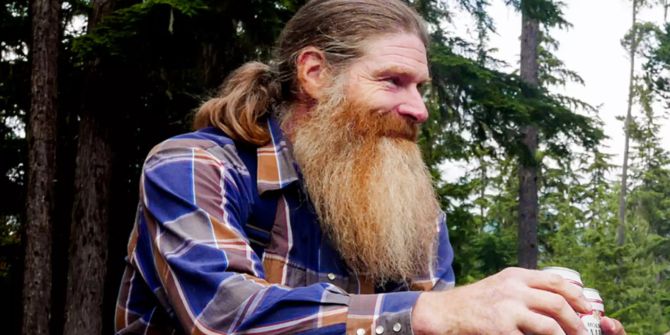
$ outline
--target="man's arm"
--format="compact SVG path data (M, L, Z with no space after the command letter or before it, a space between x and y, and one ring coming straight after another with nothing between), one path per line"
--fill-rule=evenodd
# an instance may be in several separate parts
M581 291L558 276L544 272L517 268L510 268L474 284L452 289L454 282L454 275L452 267L453 254L444 215L438 226L439 237L435 256L438 261L434 263L430 279L421 281L413 288L433 291L422 293L412 311L412 323L415 334L588 334L581 321L576 315L575 310L589 312L591 307L584 297ZM603 317L601 327L605 335L625 335L622 325L616 320ZM431 283L432 287L424 284Z
M399 334L411 333L411 310L418 297L418 292L402 292L373 295L351 295L328 283L319 283L305 287L291 288L266 282L262 262L251 247L242 227L248 216L248 187L245 183L243 173L222 161L221 157L198 148L170 147L154 152L145 165L142 181L143 207L134 234L135 247L130 250L130 263L138 270L131 281L142 281L168 310L168 314L176 317L184 330L189 333L223 334L243 332L258 333L288 333L309 332L340 334L364 329L367 335L378 329L384 333ZM150 323L152 317L133 313L134 304L129 298L127 303L120 307L117 317L122 325L132 319Z
M508 268L497 274L476 283L448 291L423 293L419 298L413 312L413 326L416 334L570 334L589 335L575 311L589 314L591 308L580 289L556 275L540 271L517 268ZM613 335L626 335L625 331L619 321L603 317L601 325L604 334Z
M509 268L495 275L473 284L442 292L426 292L418 300L413 313L413 323L417 334L523 334L527 333L540 334L587 334L585 329L575 311L586 312L590 311L590 306L577 287L569 284L559 276L538 271L515 268Z

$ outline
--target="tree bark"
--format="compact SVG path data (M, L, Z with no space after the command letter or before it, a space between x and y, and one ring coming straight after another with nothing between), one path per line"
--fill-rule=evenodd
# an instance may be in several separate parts
M617 234L616 239L619 246L623 245L625 241L625 228L626 206L628 167L629 153L630 131L630 127L632 116L632 109L634 94L634 79L635 57L637 46L637 33L633 31L631 35L632 39L629 54L630 59L629 80L628 100L626 117L624 123L624 133L625 137L621 181L621 188L619 198L619 209L618 213L619 223L617 229ZM637 0L633 0L632 21L632 29L634 30L637 21Z
M527 151L528 159L522 159L519 170L519 191L518 256L519 266L532 269L537 268L538 252L538 241L537 237L538 219L538 165L534 161L538 146L538 128L533 125L527 125L522 128L522 142ZM539 30L539 20L528 17L527 13L522 13L522 22L520 76L523 81L532 87L537 87L539 83L538 76L539 67L538 62Z
M85 334L101 334L103 327L103 303L107 265L108 241L108 227L110 223L110 207L113 153L111 139L111 127L114 111L110 105L112 100L110 89L107 87L100 59L95 59L87 65L79 129L74 188L74 196L70 234L69 260L66 299L64 334L72 335ZM89 18L88 31L92 31L105 15L112 11L115 0L93 0L92 4L93 10Z
M27 136L28 144L28 178L26 206L25 253L23 287L23 301L22 334L48 334L51 316L52 260L52 234L54 203L54 193L56 178L57 100L57 75L59 40L59 22L60 2L56 0L34 0L29 4L32 16L31 77L31 105L29 115Z

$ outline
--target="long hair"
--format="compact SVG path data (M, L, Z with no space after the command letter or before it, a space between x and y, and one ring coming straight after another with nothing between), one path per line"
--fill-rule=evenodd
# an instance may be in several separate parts
M196 114L193 126L197 129L210 126L218 127L231 138L257 145L268 143L270 136L262 120L275 107L289 104L295 100L299 90L296 79L296 61L302 49L311 46L323 51L329 67L336 74L352 61L362 56L364 52L365 42L376 36L394 33L414 33L427 47L428 35L424 22L414 10L399 0L312 0L298 10L296 14L289 20L278 39L271 62L272 66L257 62L246 63L230 74L221 87L217 96L204 103Z

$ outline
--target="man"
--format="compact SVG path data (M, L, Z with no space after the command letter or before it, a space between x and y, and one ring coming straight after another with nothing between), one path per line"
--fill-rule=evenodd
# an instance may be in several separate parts
M444 215L440 210L416 142L418 127L428 117L419 87L429 80L426 50L428 39L422 20L400 0L314 0L302 7L286 26L279 39L273 67L249 62L229 76L218 97L206 102L195 117L196 132L171 138L155 147L146 160L141 181L141 197L136 223L130 239L128 263L117 304L116 323L118 333L172 333L217 334L239 333L404 334L586 334L574 310L585 312L590 309L580 291L556 276L536 271L512 268L474 284L454 289L453 254L447 235ZM619 323L607 318L602 327L609 334L625 334Z

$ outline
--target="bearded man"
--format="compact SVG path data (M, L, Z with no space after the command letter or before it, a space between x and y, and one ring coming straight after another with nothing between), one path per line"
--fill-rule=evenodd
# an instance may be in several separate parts
M418 126L429 117L419 87L430 80L426 55L428 39L423 20L400 0L312 0L302 7L286 26L279 39L272 66L254 62L243 65L225 81L219 96L204 103L195 117L195 132L169 139L152 149L144 165L136 224L130 238L128 263L119 294L116 315L117 333L270 334L288 333L353 334L587 334L575 311L588 312L590 307L580 291L557 276L531 270L509 269L474 284L454 289L453 252L448 239L445 215L440 211L429 175L416 144ZM603 329L607 334L624 334L621 324L604 318Z

